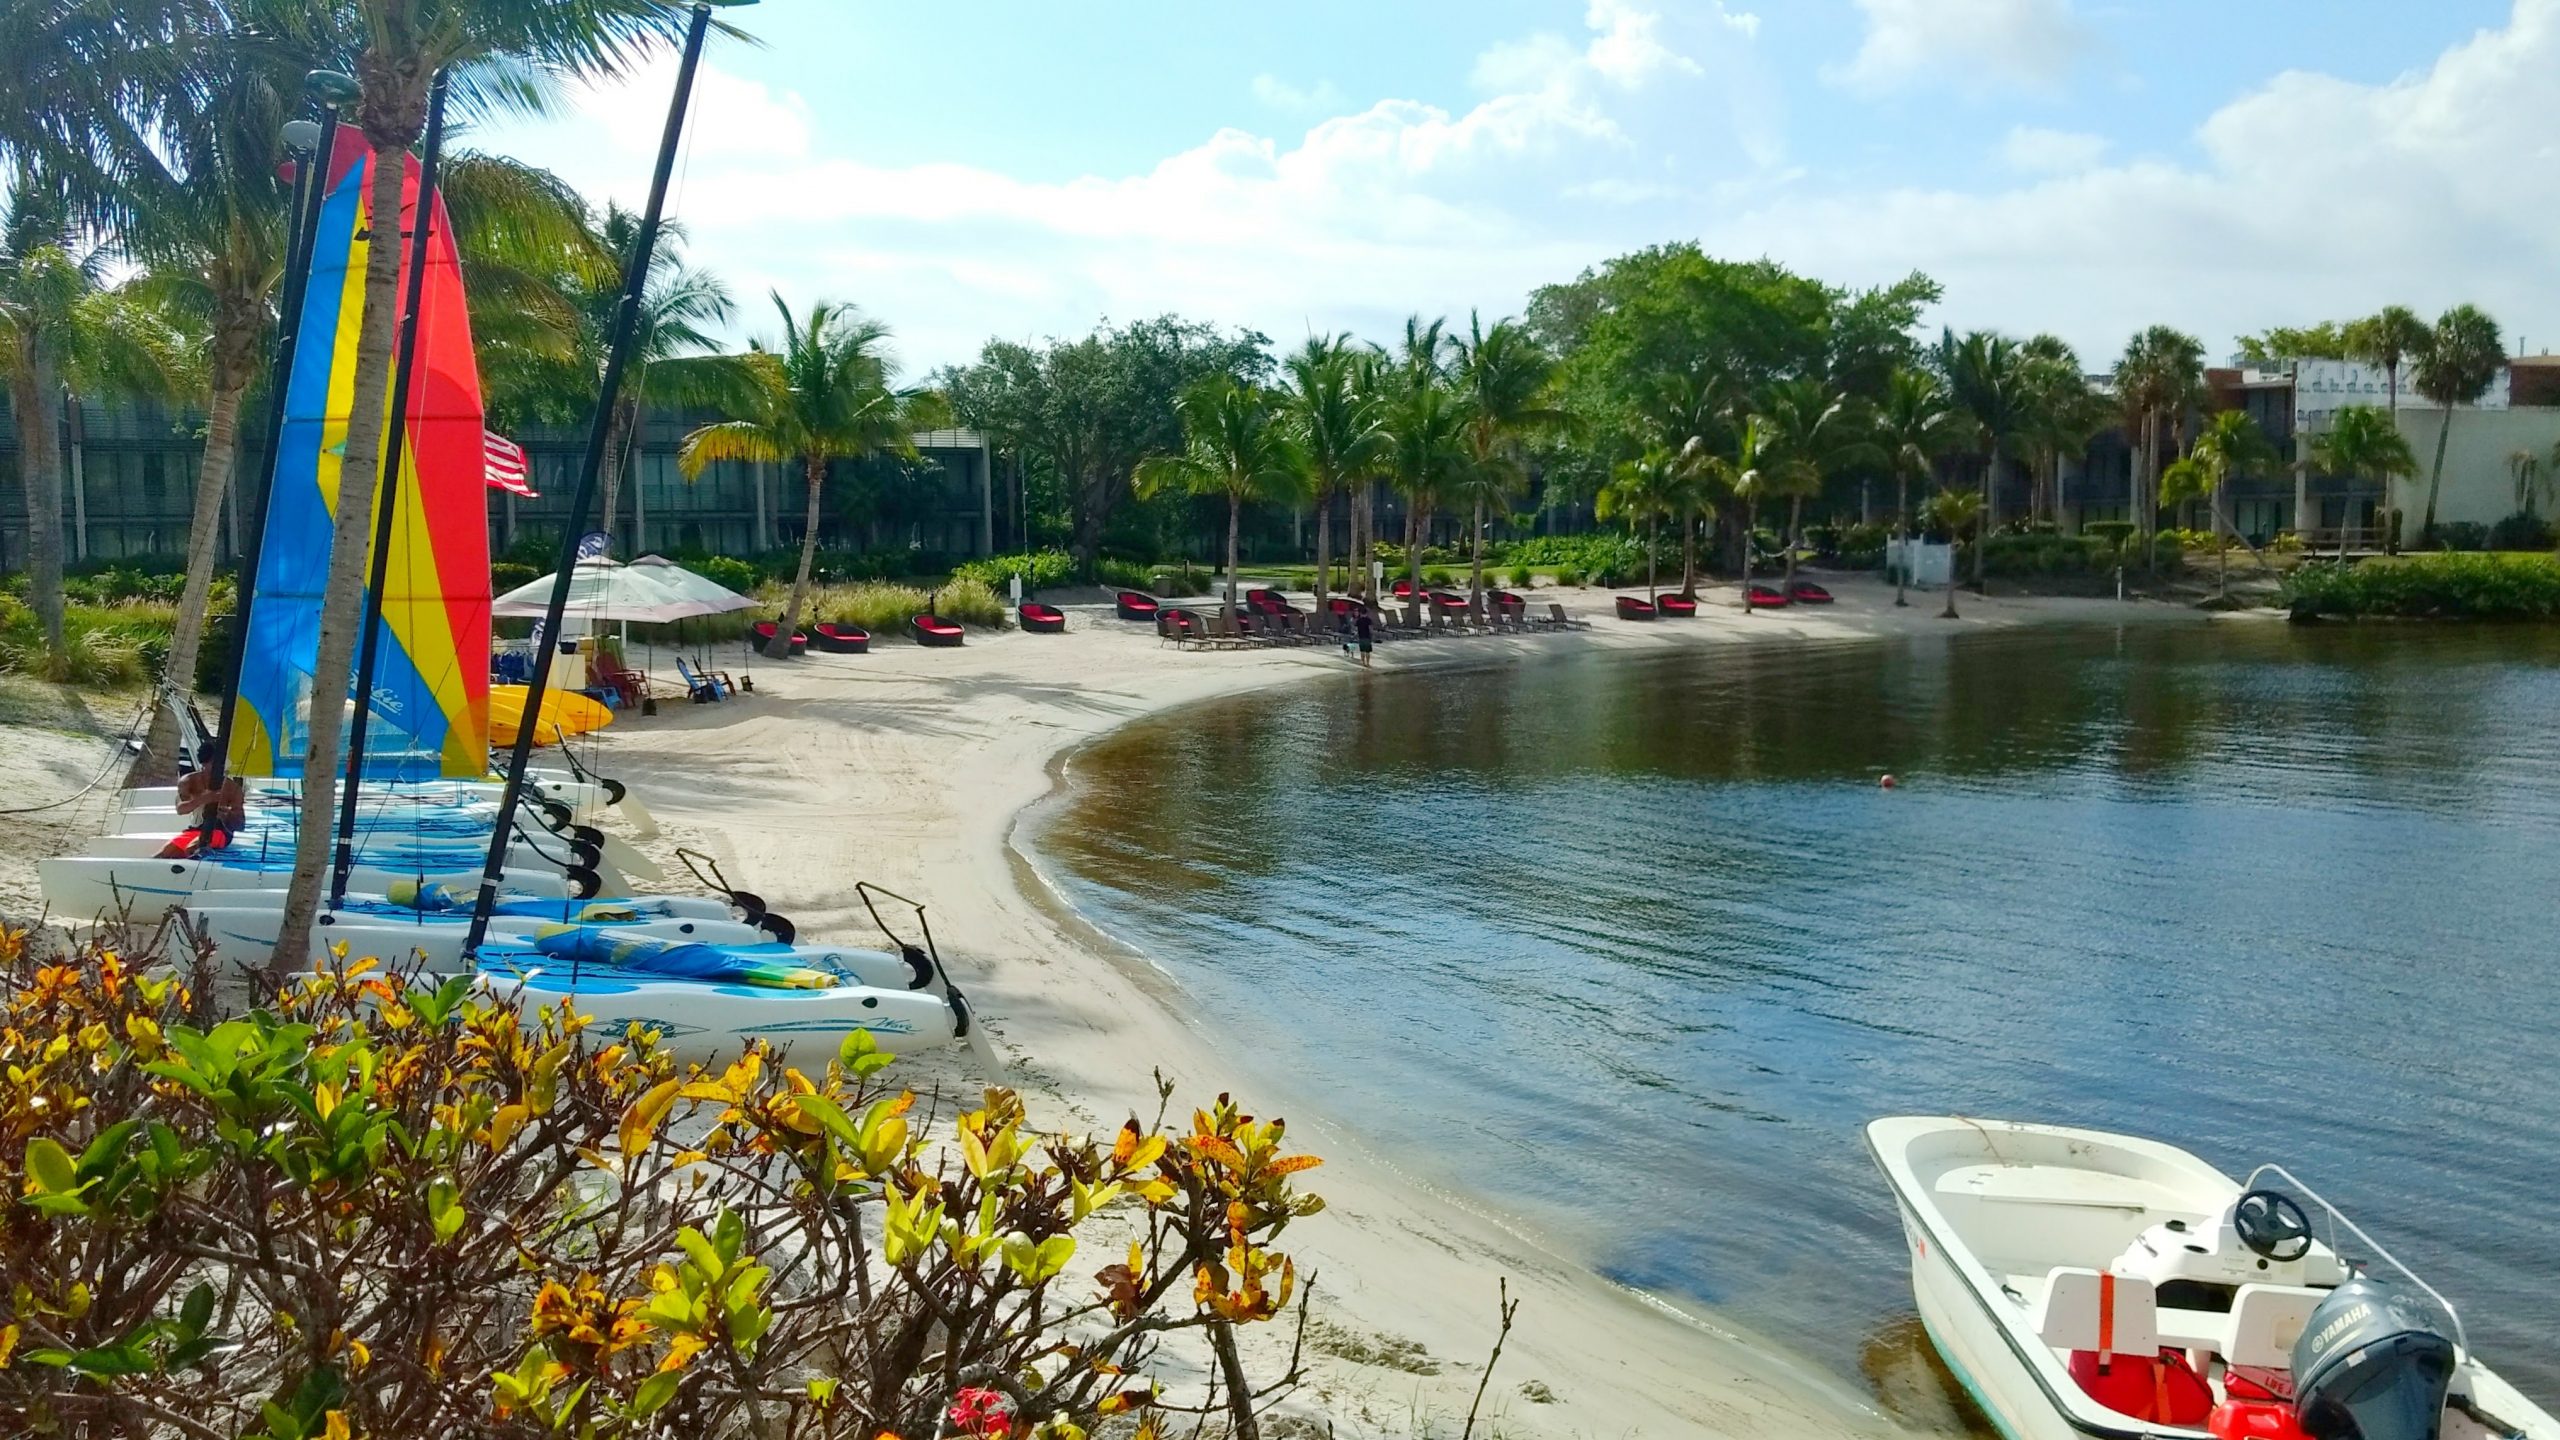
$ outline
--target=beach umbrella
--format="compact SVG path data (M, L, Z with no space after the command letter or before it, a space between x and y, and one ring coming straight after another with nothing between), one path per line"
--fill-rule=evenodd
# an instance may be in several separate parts
M691 613L706 615L725 613L756 607L757 602L661 556L652 554L635 559L627 569L642 573L662 587L699 607Z
M545 692L536 734L536 744L549 744L566 735L582 734L612 723L613 713L607 706L584 694L551 688ZM521 722L528 687L520 685L492 685L489 690L490 735L494 744L504 747L514 745Z
M657 624L711 612L656 581L652 572L627 567L603 556L580 558L572 577L566 611L594 620ZM529 582L492 600L492 616L539 618L545 614L557 573Z

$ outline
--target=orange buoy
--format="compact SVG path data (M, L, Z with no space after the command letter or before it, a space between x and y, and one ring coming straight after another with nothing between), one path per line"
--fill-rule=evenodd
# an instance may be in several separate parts
M1880 788L1887 789L1897 788L1898 779L1891 773L1886 773L1880 777Z

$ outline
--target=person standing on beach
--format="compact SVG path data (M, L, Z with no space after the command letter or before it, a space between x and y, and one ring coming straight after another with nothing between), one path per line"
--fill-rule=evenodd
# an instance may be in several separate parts
M1354 612L1354 627L1358 652L1358 661L1364 667L1370 665L1374 639L1372 611L1365 604L1357 607Z

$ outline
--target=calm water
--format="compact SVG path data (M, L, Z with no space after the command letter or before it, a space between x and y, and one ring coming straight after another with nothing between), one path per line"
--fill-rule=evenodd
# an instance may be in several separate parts
M2534 630L2334 631L2239 623L1568 659L1466 675L1380 675L1200 708L1114 737L1075 762L1076 788L1040 841L1076 904L1160 961L1206 1005L1255 1006L1290 1027L1289 1083L1325 1109L1440 1178L1582 1237L1614 1278L1706 1304L1850 1377L1923 1422L1952 1416L1917 1348L1899 1236L1857 1128L1878 1113L1951 1111L2119 1128L2178 1141L2237 1175L2264 1158L2290 1165L2456 1298L2489 1359L2545 1402L2560 1400L2560 1305L2560 999L2553 978L2560 899L2560 635Z

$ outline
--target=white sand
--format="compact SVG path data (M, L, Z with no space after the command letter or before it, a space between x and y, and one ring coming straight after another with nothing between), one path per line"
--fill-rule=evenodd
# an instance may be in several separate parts
M1894 1428L1852 1385L1599 1279L1576 1258L1498 1216L1483 1199L1435 1193L1287 1094L1285 1042L1248 1064L1225 1047L1269 1032L1251 1019L1197 1016L1179 986L1066 913L1012 842L1016 816L1053 789L1053 760L1090 738L1140 716L1220 694L1346 674L1354 667L1331 646L1190 654L1160 645L1146 630L1079 607L1065 636L975 635L957 652L887 644L868 656L754 662L755 695L717 706L674 705L608 732L597 763L640 788L672 837L698 844L810 933L852 938L870 930L850 883L868 878L928 903L943 953L990 1029L1001 1070L952 1080L1000 1079L1030 1092L1044 1121L1104 1126L1154 1106L1153 1067L1181 1084L1178 1107L1230 1089L1259 1113L1288 1115L1297 1139L1328 1160L1306 1178L1331 1207L1286 1238L1320 1274L1317 1314L1362 1336L1417 1342L1441 1363L1436 1377L1329 1356L1319 1367L1314 1405L1349 1433L1457 1432L1493 1337L1497 1275L1525 1302L1485 1403L1503 1435L1854 1435ZM1610 618L1607 592L1565 592L1568 608L1595 627L1570 634L1399 642L1378 651L1379 670L1515 663L1596 645L1636 647L1947 632L1935 595L1900 611L1872 580L1848 580L1835 607L1743 616L1723 586L1698 620L1632 624ZM1966 598L1964 628L2062 620L2195 619L2194 611L2108 601ZM1536 1380L1555 1401L1533 1404L1520 1387ZM1895 1272L1871 1282L1899 1290L1908 1278Z
M632 785L665 828L653 851L697 846L813 935L855 940L873 933L851 886L870 879L928 903L943 956L987 1023L987 1049L902 1064L908 1082L966 1096L991 1080L1023 1089L1043 1125L1102 1128L1155 1107L1153 1069L1178 1081L1177 1110L1229 1089L1257 1113L1289 1116L1296 1140L1328 1161L1305 1178L1331 1207L1288 1233L1285 1246L1318 1274L1316 1313L1343 1337L1422 1346L1439 1372L1323 1354L1300 1406L1334 1421L1340 1434L1457 1434L1494 1335L1496 1276L1523 1302L1477 1433L1509 1436L1874 1435L1895 1429L1851 1383L1600 1279L1564 1247L1504 1219L1484 1197L1446 1195L1414 1179L1288 1093L1286 1045L1259 1022L1199 1016L1176 984L1067 914L1012 842L1017 815L1053 790L1053 763L1082 742L1140 716L1220 694L1346 674L1354 667L1332 647L1185 654L1098 609L1076 608L1065 636L975 635L957 652L887 644L870 656L753 662L756 694L713 707L672 702L602 733L595 762ZM1517 663L1583 649L1948 632L1933 595L1897 611L1873 580L1850 578L1838 606L1744 617L1729 586L1708 593L1700 619L1629 625L1611 618L1608 591L1564 591L1565 604L1595 628L1568 634L1401 642L1379 649L1379 670ZM60 798L86 782L109 745L63 733L83 720L26 715L55 729L0 724L0 787L24 804ZM0 835L0 914L32 910L34 858L90 831L95 797ZM1965 597L1963 628L2070 620L2194 620L2194 612L2148 604ZM1268 1373L1286 1336L1266 1326L1259 1369ZM1271 1050L1249 1062L1228 1050L1245 1036ZM1865 1280L1898 1291L1908 1278L1893 1272Z

